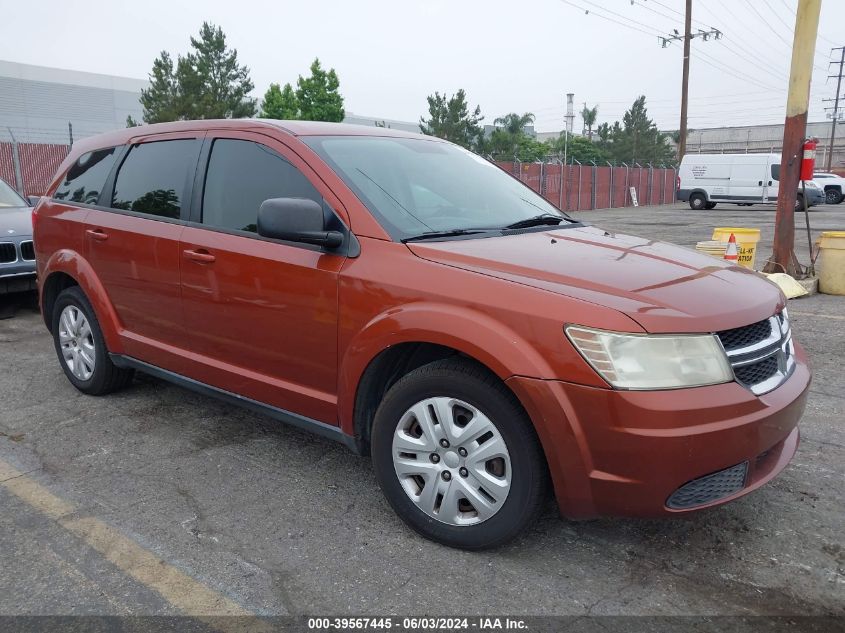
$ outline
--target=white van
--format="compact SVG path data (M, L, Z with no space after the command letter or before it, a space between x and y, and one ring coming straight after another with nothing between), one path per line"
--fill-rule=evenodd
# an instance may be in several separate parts
M777 202L781 154L687 154L683 157L679 171L677 186L677 199L688 202L692 210L712 209L720 202L749 206L756 203L773 203ZM808 207L825 202L824 191L814 181L806 181L806 187ZM803 208L802 194L800 190L795 204L797 209Z

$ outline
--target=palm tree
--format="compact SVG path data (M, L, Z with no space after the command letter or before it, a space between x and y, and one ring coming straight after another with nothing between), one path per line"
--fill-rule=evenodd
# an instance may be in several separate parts
M534 123L535 117L532 113L528 112L521 115L514 113L510 113L502 117L494 119L494 125L501 127L511 136L516 137L523 133L525 127Z
M592 140L592 128L595 124L597 119L598 107L597 105L592 108L587 108L586 104L580 113L587 131L587 135L590 140Z

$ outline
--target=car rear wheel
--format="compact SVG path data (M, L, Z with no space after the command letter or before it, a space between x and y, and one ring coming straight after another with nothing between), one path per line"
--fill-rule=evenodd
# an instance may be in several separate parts
M451 547L476 550L498 546L514 538L535 519L546 497L547 477L545 459L530 420L512 393L493 375L482 367L464 359L447 359L426 365L411 372L391 387L376 412L372 432L372 454L375 473L380 486L391 506L410 527L425 537Z
M700 211L706 208L707 201L704 195L700 193L695 193L690 196L689 200L689 204L692 210Z
M61 292L55 301L52 318L52 330L55 349L62 368L69 381L79 390L89 395L103 395L124 387L132 380L133 370L120 368L114 365L109 356L96 315L83 291L77 286L72 286Z
M825 191L826 204L838 204L843 200L843 195L840 191L830 188Z
M797 211L803 211L804 207L804 199L803 195L799 193L796 197L795 205L794 210ZM809 204L808 207L809 209Z
M715 208L716 208L717 204L718 203L712 202L707 202L706 205L706 209L711 210Z

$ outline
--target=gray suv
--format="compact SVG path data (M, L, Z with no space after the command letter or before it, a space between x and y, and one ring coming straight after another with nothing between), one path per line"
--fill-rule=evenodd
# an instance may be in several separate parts
M0 295L12 292L20 292L36 289L36 268L32 234L32 209L27 202L5 182L0 178Z

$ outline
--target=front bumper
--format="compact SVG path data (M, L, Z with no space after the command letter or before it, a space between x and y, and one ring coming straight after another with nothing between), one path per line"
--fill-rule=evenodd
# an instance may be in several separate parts
M670 391L616 391L554 381L515 377L507 381L534 421L545 450L561 513L572 518L586 518L604 515L661 516L685 513L731 501L765 484L785 468L797 449L799 434L797 426L804 409L811 376L804 351L796 344L796 367L789 379L776 389L758 397L737 383ZM669 507L669 498L688 483L744 463L748 464L738 489L703 503L681 508Z

